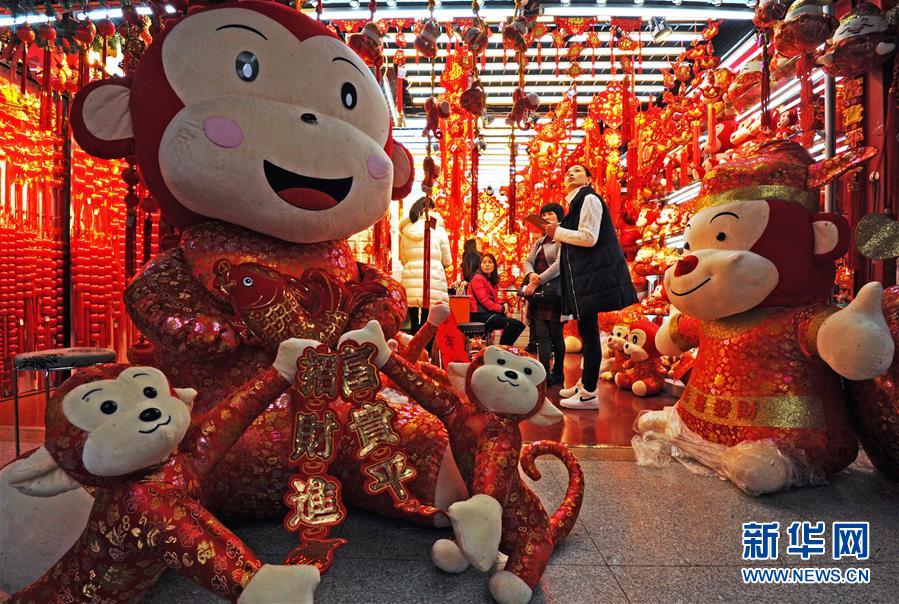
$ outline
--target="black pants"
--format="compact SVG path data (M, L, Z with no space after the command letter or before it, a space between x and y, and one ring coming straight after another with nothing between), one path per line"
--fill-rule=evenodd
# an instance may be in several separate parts
M504 345L514 345L516 341L525 328L524 324L518 320L499 313L471 313L471 320L477 322L484 322L487 332L502 329L502 333L499 344Z
M551 373L562 377L565 355L565 348L562 323L558 321L542 320L532 320L532 330L536 335L539 360L544 367L548 377ZM550 358L553 358L552 371L550 365Z
M585 390L592 392L596 390L601 362L601 347L599 338L598 313L593 313L581 317L578 321L578 328L583 346L583 358L584 364L582 376L582 383Z
M409 307L408 312L411 324L410 330L413 335L417 333L421 326L426 322L429 315L429 309L421 309L418 307Z

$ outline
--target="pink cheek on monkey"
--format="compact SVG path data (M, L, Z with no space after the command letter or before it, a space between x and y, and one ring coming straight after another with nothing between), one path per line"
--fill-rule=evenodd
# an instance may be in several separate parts
M374 178L380 180L387 176L389 173L391 165L390 161L382 156L374 154L370 156L367 161L367 169L369 174Z
M204 121L203 129L206 136L213 144L228 149L238 147L243 141L243 132L237 123L225 117L210 117Z

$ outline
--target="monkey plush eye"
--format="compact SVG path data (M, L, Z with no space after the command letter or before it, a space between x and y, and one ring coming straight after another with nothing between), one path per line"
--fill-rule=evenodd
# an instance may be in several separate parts
M505 359L500 358L500 359L497 360L497 364L500 365L505 365L506 363Z
M527 375L531 375L533 374L533 370L530 368L526 367L525 369L524 367L524 373Z
M111 400L108 400L101 403L100 408L101 412L107 415L111 415L116 412L118 407L117 403Z
M727 235L723 232L719 232L716 237L716 238L718 241L722 241L726 240Z
M341 92L341 100L344 106L348 109L353 109L357 103L357 92L355 87L350 82L346 82L342 85Z
M689 243L685 243L683 249L689 251L690 249L690 245Z
M638 336L637 335L633 335L631 339L634 344L637 344L638 340Z
M250 277L244 277L242 281L242 284L246 287L250 287L252 286L254 282L252 278Z
M248 51L243 51L238 54L236 61L236 71L239 78L244 81L249 82L255 80L259 73L259 64L256 55Z
M158 393L156 389L152 387L144 387L143 392L144 396L151 399L156 397Z

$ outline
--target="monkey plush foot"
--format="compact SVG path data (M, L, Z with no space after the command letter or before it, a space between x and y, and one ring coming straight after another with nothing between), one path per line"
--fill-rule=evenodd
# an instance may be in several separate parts
M470 564L454 541L447 539L440 539L433 544L431 552L431 556L432 560L437 567L445 572L457 574L463 572L469 567Z
M669 424L668 419L668 413L664 410L658 411L651 411L644 413L637 418L637 430L640 434L644 434L648 432L655 432L661 434L665 434Z
M314 566L308 565L273 565L265 564L253 576L238 600L238 604L259 604L277 602L289 602L297 604L312 604L314 592L320 580L319 570Z
M502 527L502 508L497 500L487 495L478 494L465 501L453 504L448 510L459 549L474 567L484 572L490 569L497 557Z
M490 578L489 585L490 591L495 600L501 604L527 604L532 597L533 591L524 581L514 574L508 571L503 570L496 573Z
M752 442L739 444L726 450L721 457L722 468L727 477L742 490L751 495L759 495L779 491L788 485L790 474L790 468L787 461L774 445L768 442Z

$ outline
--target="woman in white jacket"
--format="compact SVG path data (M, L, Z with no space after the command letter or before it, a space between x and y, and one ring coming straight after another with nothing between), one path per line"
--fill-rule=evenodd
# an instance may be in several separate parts
M424 244L425 222L423 218L425 198L421 198L410 207L408 216L403 218L399 225L400 238L399 259L403 266L402 283L406 291L410 317L412 333L416 333L427 318L429 312L426 308L419 312L423 306L424 268ZM435 210L432 201L429 216L434 224L430 240L430 265L429 306L439 302L448 300L446 270L453 264L448 237L442 218Z

